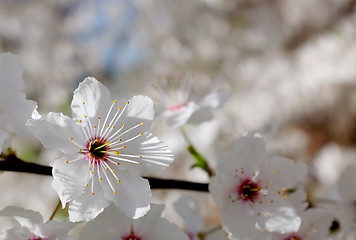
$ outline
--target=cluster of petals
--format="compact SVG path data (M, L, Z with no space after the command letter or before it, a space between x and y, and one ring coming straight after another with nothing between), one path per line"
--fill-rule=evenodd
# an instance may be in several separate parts
M71 105L72 111L72 119L60 113L49 113L36 119L29 120L27 125L33 133L42 143L46 148L59 149L62 153L50 164L53 168L52 174L54 178L53 185L59 196L63 207L69 202L69 216L71 221L88 221L94 218L112 203L129 217L136 218L143 216L149 210L151 192L148 180L141 177L157 170L166 168L173 160L173 155L166 145L157 138L147 131L154 117L154 107L152 101L146 96L136 96L125 99L111 100L109 89L93 78L86 78L75 91Z
M216 171L216 176L212 178L209 188L212 197L217 201L221 208L222 221L223 229L229 233L229 238L242 240L249 239L257 233L256 228L271 232L288 233L295 232L299 229L301 222L301 218L294 203L289 200L289 190L295 187L298 181L302 180L306 175L306 165L302 163L294 163L292 160L282 157L273 156L266 151L265 143L261 137L255 134L247 134L236 141L232 147L228 158L221 162Z
M144 216L134 220L129 218L114 207L110 206L94 220L87 223L79 237L80 240L100 239L107 240L115 239L126 240L189 240L187 236L181 230L178 226L161 217L162 212L164 208L163 205L158 205L152 204L151 210Z
M206 94L204 97L201 93L194 92L191 86L191 82L196 80L197 76L190 74L184 74L184 75L173 78L160 79L154 89L151 93L157 104L159 109L157 114L157 118L166 118L169 126L176 127L182 126L187 123L190 124L197 124L214 119L213 110L222 107L231 94L226 90L220 90Z
M43 218L40 213L29 210L27 210L17 207L10 206L0 211L0 217L6 217L13 218L16 222L17 226L5 226L0 234L0 239L5 240L75 240L76 238L68 235L68 231L69 231L77 224L68 222L58 222L50 220L44 223Z
M0 85L1 83L0 92L0 151L4 148L4 144L9 137L9 134L13 132L21 136L29 136L30 134L26 126L26 121L30 118L32 113L35 109L37 104L33 101L27 100L25 95L22 91L24 86L24 82L22 77L23 73L23 69L20 60L16 55L9 53L2 53L0 56Z

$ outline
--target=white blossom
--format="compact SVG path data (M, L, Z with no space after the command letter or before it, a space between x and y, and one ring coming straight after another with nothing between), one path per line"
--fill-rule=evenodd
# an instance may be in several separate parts
M83 230L79 237L80 240L101 239L140 240L188 240L188 237L180 230L178 226L161 217L161 214L164 208L163 205L156 205L152 204L151 210L144 216L134 220L129 218L112 206L108 208L94 220L88 223Z
M30 134L26 126L27 119L29 119L37 104L33 101L27 100L25 95L22 91L24 86L24 82L22 77L23 71L22 65L19 58L15 55L10 53L2 53L0 56L0 85L1 83L0 92L0 152L3 148L3 144L8 138L10 133L14 132L15 133L22 136L29 136Z
M74 223L66 222L58 222L50 220L45 223L43 221L43 217L39 213L29 210L27 210L17 207L10 206L0 211L0 216L13 218L18 224L17 226L7 226L3 228L0 234L0 239L5 240L75 240L76 238L68 235L68 231L72 229L75 225Z
M64 207L69 202L69 213L71 221L92 220L112 202L129 217L136 218L143 216L149 209L151 192L148 181L140 176L150 174L155 171L167 167L173 160L173 155L166 145L147 131L154 117L153 102L146 96L135 96L131 98L111 101L109 90L94 78L86 78L75 91L71 106L73 119L59 113L50 113L38 119L29 120L28 125L33 132L41 141L46 148L52 148L61 150L62 154L55 159L51 164L53 168L53 186L58 193Z
M287 158L272 156L266 152L264 142L260 137L248 135L242 137L232 146L229 158L219 165L215 176L210 182L209 189L213 197L221 207L222 220L223 228L228 232L231 239L248 239L256 230L256 225L263 230L271 231L277 231L281 233L295 232L299 229L301 220L293 203L288 200L289 195L288 190L294 187L298 181L304 178L306 174L306 166L301 163L295 163Z
M185 75L172 78L162 79L155 85L152 93L160 109L157 115L158 118L166 118L169 125L173 127L181 126L187 123L192 124L197 124L214 119L213 110L222 106L229 98L229 92L225 90L220 90L209 93L204 96L204 93L198 93L191 87L192 81L196 81L199 77L189 74L185 74Z

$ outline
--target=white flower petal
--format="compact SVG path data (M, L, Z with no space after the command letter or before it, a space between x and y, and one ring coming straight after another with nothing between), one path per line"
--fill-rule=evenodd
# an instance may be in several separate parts
M188 232L197 233L204 228L204 223L201 216L200 217L200 212L198 206L196 202L192 197L184 195L182 195L173 205L175 210L181 218L185 224L185 225L188 230Z
M249 240L251 235L257 231L255 225L256 227L256 218L250 207L247 203L243 202L239 203L237 202L234 204L230 202L223 207L221 212L222 216L223 229L229 233L229 238L235 237L236 239L243 240Z
M184 125L189 119L196 110L199 107L193 102L189 102L188 104L180 108L181 109L170 111L172 110L167 110L164 112L164 116L167 117L167 122L169 126L174 127L178 127Z
M297 182L305 178L307 173L307 166L303 163L295 163L291 160L286 158L279 157L267 158L265 162L261 163L269 168L262 166L261 169L262 169L261 174L263 178L273 182L272 189L280 189L284 188L288 189L294 187Z
M95 118L98 116L102 116L107 113L108 109L111 105L110 97L110 93L109 89L94 78L88 76L84 81L80 83L78 87L74 92L73 99L71 104L72 114L73 120L78 121L84 119L84 115L90 118ZM84 108L83 103L86 103Z
M176 225L163 218L160 218L155 224L151 231L147 232L144 239L161 240L168 240L166 239L173 240L189 240L188 236L184 234L180 228Z
M83 191L87 182L88 184L90 170L88 162L85 158L83 154L78 153L74 155L67 155L63 154L52 162L51 165L53 167L52 174L54 178L52 185L58 194L64 208L67 202L71 201L78 197ZM65 162L68 161L68 163Z
M33 237L33 233L30 232L27 228L23 227L4 227L6 228L2 229L2 233L0 235L1 238L0 239L5 240L17 240L30 239Z
M147 237L146 236L146 235L152 228L157 220L158 218L159 220L164 209L164 205L162 205L152 204L151 207L150 211L147 212L144 216L139 218L135 221L133 221L132 226L132 227L134 231L138 235Z
M301 218L296 212L294 207L288 200L283 198L279 196L267 196L263 198L264 204L256 204L254 211L260 215L257 219L258 224L261 228L271 232L276 231L282 233L286 233L295 232L299 229L301 222Z
M218 108L222 106L229 98L230 96L230 92L226 90L221 90L214 92L207 95L200 101L199 105L203 107Z
M81 221L89 221L97 217L111 202L105 198L103 190L100 184L94 181L94 185L93 189L94 195L92 195L91 188L91 184L85 188L83 193L77 198L69 203L69 209L68 209L70 221L74 222Z
M111 193L111 197L110 200L114 201L115 206L129 217L135 219L144 216L150 208L150 204L151 192L149 185L148 180L135 176L121 170L118 175L120 179L120 183L116 185L115 189L117 193L115 194Z
M212 120L214 117L214 115L211 108L209 107L202 107L198 109L191 115L191 116L187 122L189 124L200 124L204 122Z
M3 148L3 146L8 137L9 137L8 132L0 128L0 153Z
M147 133L142 135L142 136L127 144L125 148L119 151L121 155L118 155L122 158L125 158L140 162L140 165L129 163L125 163L123 160L119 165L124 168L131 173L137 175L147 175L159 170L165 169L167 167L173 162L174 158L173 154L165 144L156 137L149 133ZM125 157L125 155L129 155L134 157Z
M65 153L77 153L80 147L71 142L70 138L73 138L75 142L84 146L86 142L85 137L79 125L76 125L73 120L66 116L61 113L49 113L45 116L42 116L40 119L36 120L33 119L28 121L27 125L32 132L41 142L46 148L54 149L58 149Z
M30 228L30 229L34 228L34 224L43 224L43 218L40 213L30 210L25 210L25 209L13 206L10 206L0 211L0 216L12 217L18 221L23 227Z
M21 93L18 93L9 101L7 103L2 109L1 114L7 118L0 118L0 123L4 126L10 131L14 132L21 136L30 136L31 134L29 130L26 125L27 120L30 119L32 114L36 107L37 103L30 100L26 100L25 94Z

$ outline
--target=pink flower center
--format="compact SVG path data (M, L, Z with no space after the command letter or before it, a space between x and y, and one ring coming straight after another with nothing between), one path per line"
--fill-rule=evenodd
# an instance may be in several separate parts
M95 138L97 139L92 139L87 143L85 151L87 155L88 160L92 161L96 164L101 162L99 161L107 161L108 154L107 154L110 149L109 144L108 145L104 138L104 140L100 138Z
M259 192L261 189L257 183L247 178L243 181L241 183L237 188L238 193L242 200L243 199L245 201L253 201L257 199L259 194Z
M301 238L295 235L291 235L293 236L290 236L282 240L303 240L303 238Z
M172 112L180 109L184 107L186 105L183 103L181 104L180 104L168 107L168 110Z
M122 240L142 240L141 237L136 236L132 230L131 231L130 235L128 235L124 237L122 237Z

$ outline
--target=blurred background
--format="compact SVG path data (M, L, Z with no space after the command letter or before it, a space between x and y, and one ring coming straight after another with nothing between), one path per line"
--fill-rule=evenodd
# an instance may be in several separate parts
M186 0L174 1L152 0L74 0L68 1L0 0L0 52L10 51L19 55L24 65L25 90L28 99L37 100L41 115L51 111L64 113L70 115L70 103L73 91L86 76L94 76L109 87L114 96L151 95L151 85L158 79L186 72L193 72L210 76L198 86L212 91L222 88L231 91L231 97L222 109L215 111L215 120L199 125L186 126L187 132L198 149L214 167L231 143L247 130L260 131L268 142L269 149L280 155L308 163L310 167L307 189L309 201L315 201L319 198L337 199L335 186L343 169L356 162L356 0ZM57 203L57 195L50 186L51 178L17 173L2 173L0 177L0 208L10 205L16 205L40 211L47 220ZM173 129L159 121L153 125L152 131L168 144L176 156L175 163L167 170L155 175L162 177L208 182L208 176L199 169L188 170L194 159L185 151L186 144L178 129ZM14 138L12 145L25 160L49 164L57 153L42 149L38 142ZM166 202L175 201L180 191L154 191L153 197L156 202ZM210 205L214 205L213 201L206 195L185 192ZM207 223L218 223L217 211L215 215L204 213Z

